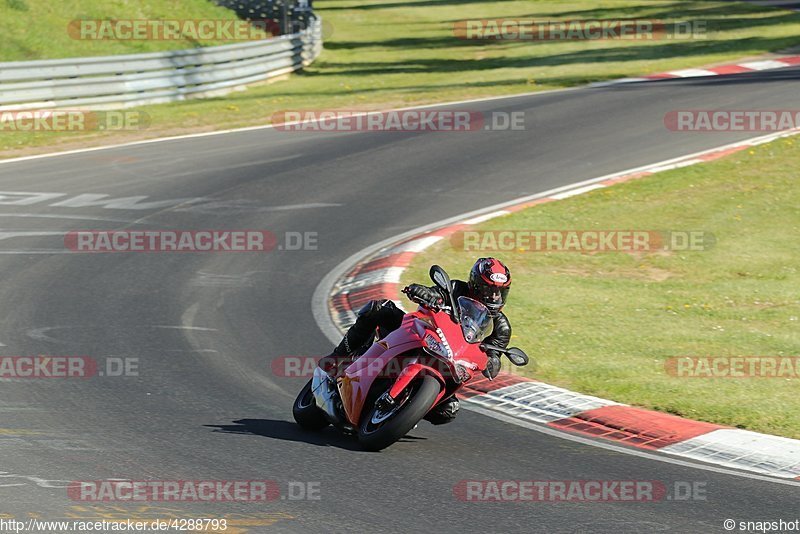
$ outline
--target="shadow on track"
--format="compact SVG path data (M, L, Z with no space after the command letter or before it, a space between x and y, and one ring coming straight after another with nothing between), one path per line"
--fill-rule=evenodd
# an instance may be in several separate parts
M282 440L307 443L312 445L328 447L335 447L346 450L364 452L355 437L343 435L330 427L319 432L312 432L301 429L296 423L282 420L260 419L238 419L227 425L203 425L209 428L214 428L213 432L252 435ZM412 442L427 439L408 435L399 442Z

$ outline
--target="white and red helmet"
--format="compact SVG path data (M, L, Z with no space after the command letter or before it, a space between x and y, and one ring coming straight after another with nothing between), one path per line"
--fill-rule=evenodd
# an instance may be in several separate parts
M480 258L475 263L470 271L468 283L471 297L485 304L492 315L496 315L505 305L511 283L511 277L509 269L499 260L494 258Z

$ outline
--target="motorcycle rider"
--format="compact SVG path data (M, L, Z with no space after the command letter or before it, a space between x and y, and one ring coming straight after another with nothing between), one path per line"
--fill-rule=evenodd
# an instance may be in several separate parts
M511 282L510 270L499 260L490 257L478 259L470 270L468 281L452 280L454 298L465 296L481 302L487 307L493 319L494 327L492 334L483 341L502 348L507 347L511 337L511 326L505 314L501 311L506 302ZM328 372L333 372L341 362L359 357L372 341L377 327L382 337L400 327L405 313L389 299L369 301L357 314L357 319L331 354L321 359L319 365ZM412 284L401 290L414 302L436 308L446 302L446 296L438 286L429 287L418 284ZM438 405L424 418L436 425L451 422L458 413L459 401L453 396ZM500 352L487 350L487 367L483 374L490 379L495 378L500 369Z

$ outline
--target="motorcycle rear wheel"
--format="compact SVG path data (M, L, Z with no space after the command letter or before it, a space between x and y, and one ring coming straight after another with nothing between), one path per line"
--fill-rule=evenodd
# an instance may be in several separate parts
M293 416L298 425L307 430L320 430L326 427L329 423L323 411L316 405L312 389L311 391L312 380L309 380L298 395L293 405Z
M383 410L375 404L363 415L358 434L359 440L364 449L371 451L378 451L387 447L403 437L426 415L433 405L439 393L441 388L438 380L432 376L424 375L412 382L409 387L397 399L397 405L390 410Z

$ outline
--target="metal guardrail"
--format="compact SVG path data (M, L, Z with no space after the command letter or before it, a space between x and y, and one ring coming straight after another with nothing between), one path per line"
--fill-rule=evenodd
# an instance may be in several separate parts
M126 107L183 100L190 97L219 95L247 84L289 73L302 68L316 59L322 49L321 21L315 18L309 27L299 32L264 40L212 47L143 54L0 63L0 110L45 109L75 107L98 109Z

